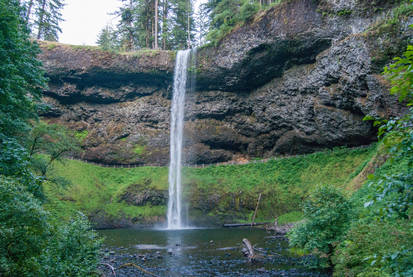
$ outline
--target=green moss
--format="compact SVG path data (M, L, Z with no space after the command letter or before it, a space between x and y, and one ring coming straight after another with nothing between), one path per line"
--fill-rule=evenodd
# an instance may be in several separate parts
M84 130L82 131L76 131L75 133L75 137L81 142L83 142L85 140L89 133L88 130Z
M352 14L352 10L346 9L344 9L337 12L338 17L339 16L346 17Z
M142 155L145 151L146 149L145 145L137 145L133 148L133 152L138 155Z

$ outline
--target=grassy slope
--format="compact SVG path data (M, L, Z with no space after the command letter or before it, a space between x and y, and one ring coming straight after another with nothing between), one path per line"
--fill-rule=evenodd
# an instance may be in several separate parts
M259 192L263 194L257 220L269 219L279 215L300 210L300 204L312 188L319 184L329 183L342 188L363 169L375 152L376 146L371 146L366 148L348 149L343 148L306 155L273 160L263 163L255 163L244 165L231 165L211 166L204 168L184 168L184 176L185 196L189 199L192 215L206 214L224 220L248 220L254 210ZM142 184L146 179L151 181L149 186L158 189L167 190L168 180L166 167L106 168L78 161L67 160L63 163L56 163L52 171L53 175L63 177L71 181L72 185L66 188L60 188L50 184L45 187L46 192L52 200L50 205L61 210L65 213L69 213L76 208L87 214L91 214L102 211L113 218L134 218L138 222L157 220L165 215L166 206L144 206L138 207L129 205L119 200L119 196L132 184ZM300 216L293 213L294 219Z

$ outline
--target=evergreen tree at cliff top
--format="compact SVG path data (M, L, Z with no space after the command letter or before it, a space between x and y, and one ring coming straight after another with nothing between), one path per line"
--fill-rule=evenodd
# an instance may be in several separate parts
M27 0L23 2L25 9L23 14L26 20L32 30L32 36L43 40L57 41L58 35L61 31L59 24L63 19L62 18L61 10L63 9L64 5L64 0Z
M115 14L121 18L117 27L108 34L106 26L98 37L98 44L105 49L109 47L113 50L131 51L144 48L159 49L183 49L193 47L194 37L195 23L193 15L193 6L191 0L122 0L122 5ZM116 42L108 45L106 37L110 36Z

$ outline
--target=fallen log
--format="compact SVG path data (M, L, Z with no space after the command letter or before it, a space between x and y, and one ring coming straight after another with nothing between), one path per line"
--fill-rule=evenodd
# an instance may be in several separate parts
M249 240L245 238L242 241L245 246L247 251L247 255L249 262L255 261L254 260L256 256L253 248Z
M254 226L270 224L272 222L263 222L259 223L241 223L227 224L223 224L223 227L239 227L250 226Z
M117 276L115 270L115 268L111 265L107 263L102 263L100 264L108 267L109 267L114 277L115 276L116 277Z

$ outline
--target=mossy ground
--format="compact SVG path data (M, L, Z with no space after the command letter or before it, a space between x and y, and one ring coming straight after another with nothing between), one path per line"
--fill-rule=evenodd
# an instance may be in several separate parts
M183 168L184 195L190 205L190 214L203 215L218 219L216 222L227 220L236 221L246 221L250 220L256 205L258 194L263 193L256 221L265 220L272 220L277 216L287 214L279 219L284 223L302 219L300 211L302 201L315 186L328 183L341 188L346 188L346 184L359 173L375 153L376 145L366 147L349 149L345 148L339 148L311 154L240 165L228 165L210 166L203 168ZM51 200L49 204L67 214L75 210L79 210L88 215L101 211L113 218L135 218L134 222L143 223L162 219L166 211L166 206L134 206L119 200L122 193L132 184L148 183L150 188L166 191L168 186L168 167L111 168L98 166L74 160L55 163L49 174L53 176L63 177L72 183L66 187L59 187L50 183L45 186L45 191Z

